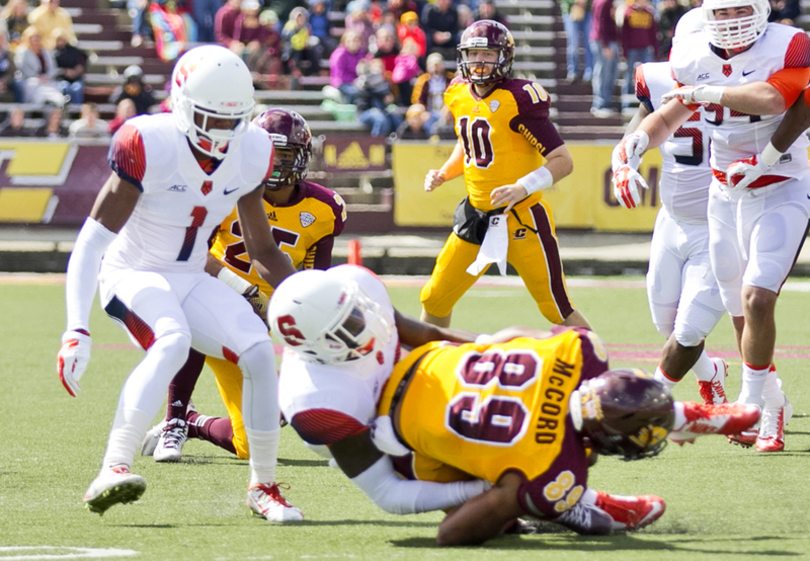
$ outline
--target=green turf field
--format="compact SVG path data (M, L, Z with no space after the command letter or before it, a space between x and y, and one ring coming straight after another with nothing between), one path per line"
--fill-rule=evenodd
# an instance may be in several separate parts
M187 442L182 464L156 465L151 458L136 458L134 469L150 484L140 503L114 507L102 518L83 510L81 496L98 469L121 384L142 355L97 307L91 325L94 341L93 356L78 399L69 398L55 374L55 358L64 324L63 287L55 285L0 283L0 559L111 559L127 557L142 560L355 559L557 559L620 560L810 558L810 338L807 329L810 300L804 285L789 284L779 300L777 366L795 408L784 453L764 455L729 445L720 437L708 437L682 448L672 445L656 459L630 463L603 457L591 471L591 487L615 493L660 495L667 500L667 512L657 523L635 534L588 539L568 532L493 540L482 548L438 549L433 543L440 514L397 516L385 514L365 498L343 475L306 450L291 429L284 429L277 478L292 485L286 496L306 513L305 523L280 527L252 517L244 502L248 465L203 441ZM635 287L573 285L571 291L576 303L608 344L614 366L633 365L653 370L661 340L651 324L639 278L631 278ZM457 308L455 326L489 332L511 324L547 326L523 289L494 287L473 289ZM739 364L729 323L723 320L707 343L710 354L719 353L732 365L727 387L733 397L739 388ZM204 372L194 398L199 410L210 415L224 413L210 371ZM418 288L391 287L392 300L401 311L418 314ZM678 399L699 399L695 383L690 377L675 392Z

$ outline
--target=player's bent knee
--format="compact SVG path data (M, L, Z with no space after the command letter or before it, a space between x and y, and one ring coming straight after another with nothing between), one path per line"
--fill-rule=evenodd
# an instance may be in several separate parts
M180 369L186 361L191 347L191 336L189 333L176 331L160 335L155 339L148 352L160 353L162 361L166 364L166 368L176 371ZM168 363L171 363L171 368Z
M663 337L668 339L673 333L673 326L671 322L665 322L657 323L659 322L654 322L656 329Z
M697 347L705 339L706 334L691 326L686 325L682 326L677 326L674 332L674 337L678 344L687 348Z
M255 344L242 353L238 363L242 371L244 377L249 378L253 376L260 375L264 372L275 373L275 358L272 340L268 339Z

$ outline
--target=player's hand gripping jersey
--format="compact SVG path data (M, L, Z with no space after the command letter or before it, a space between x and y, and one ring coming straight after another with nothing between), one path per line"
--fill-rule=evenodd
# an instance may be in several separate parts
M340 195L315 183L300 180L298 193L285 205L273 206L265 200L264 205L274 239L281 250L287 254L296 269L329 268L331 259L331 252L335 237L343 231L346 218L345 204ZM269 296L274 290L251 266L239 226L237 212L235 208L219 227L211 252L216 257L252 284L258 285L260 290Z
M683 85L737 86L765 80L783 94L787 108L792 105L807 85L810 62L810 40L803 30L785 25L770 23L764 33L749 49L726 60L710 47L708 34L695 33L686 41L681 41L672 48L670 63L675 80ZM711 165L720 180L725 183L725 171L732 162L760 153L768 143L784 115L747 115L716 104L710 104L704 109L712 140ZM803 135L790 148L777 165L770 170L774 182L789 178L800 178L808 173L807 155L808 139Z
M658 183L661 202L673 218L679 221L707 223L708 189L712 176L709 160L709 136L705 110L701 107L675 133L659 146L662 159L662 168ZM636 95L639 100L651 112L659 108L661 97L676 86L669 63L644 63L637 67L635 73Z
M469 82L457 77L445 91L444 99L454 118L456 132L464 150L464 176L471 204L479 210L488 211L493 209L490 194L493 189L511 183L535 170L545 163L544 155L562 145L563 141L549 118L550 100L548 94L543 87L530 81L517 79L506 79L496 84L491 92L483 99L477 96ZM535 202L541 195L537 192L529 198Z
M520 490L518 499L525 511L543 515L557 515L575 503L587 485L588 460L579 435L575 431L568 414L571 394L585 381L608 371L607 352L600 338L592 332L574 327L547 339L520 338L494 345L430 343L414 350L397 365L387 385L378 410L380 415L392 415L402 441L414 451L413 475L421 479L444 481L458 477L459 471L494 483L507 471L519 471L526 479Z
M110 267L161 272L199 272L204 269L208 251L208 240L212 232L234 208L239 198L257 188L272 173L273 147L266 133L251 123L236 150L236 143L230 147L230 153L210 175L204 171L189 148L186 136L176 127L171 113L132 118L115 134L108 156L111 167L120 176L141 189L142 193L131 216L105 254L103 267Z

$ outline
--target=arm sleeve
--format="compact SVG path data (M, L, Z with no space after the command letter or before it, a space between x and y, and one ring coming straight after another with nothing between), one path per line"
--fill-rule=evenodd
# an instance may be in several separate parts
M387 512L395 514L407 514L447 509L460 505L489 488L489 484L481 480L464 481L445 483L403 480L398 477L395 472L390 457L384 456L359 475L351 479L374 503Z
M290 421L290 423L302 439L309 444L318 445L328 445L370 429L367 425L363 424L355 418L336 410L320 408L305 410L295 414Z
M116 235L92 218L88 217L79 233L67 267L66 284L67 330L77 330L82 329L88 332L90 311L96 290L98 274L103 254Z
M785 100L786 107L793 105L806 86L810 77L810 68L805 67L803 68L786 68L776 72L768 78L766 82L776 88L781 94Z
M524 136L528 140L532 135L537 142L533 144L539 153L544 156L565 143L549 118L550 102L547 97L536 102L532 98L529 93L520 89L512 92L518 106L518 114L510 121L510 129Z

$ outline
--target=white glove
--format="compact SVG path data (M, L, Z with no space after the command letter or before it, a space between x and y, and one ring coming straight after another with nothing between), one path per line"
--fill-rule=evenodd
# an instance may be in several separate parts
M711 104L719 104L723 94L725 87L701 85L699 86L683 86L673 89L662 96L661 100L662 106L673 99L678 99L685 105L692 105L697 104L705 106Z
M614 173L624 166L629 166L634 169L637 170L641 162L641 156L646 149L649 143L649 137L647 133L643 131L636 131L623 138L620 142L614 149L612 155L611 162Z
M729 188L736 191L740 191L749 187L755 187L753 184L763 175L767 173L771 166L769 166L759 160L756 155L745 159L736 161L729 165L726 171L727 183Z
M62 337L62 344L57 357L57 370L60 378L65 388L71 396L76 397L81 388L79 382L90 360L92 341L90 336L77 331L66 331Z
M641 198L638 186L648 189L648 185L642 176L634 169L625 165L613 174L612 180L615 197L622 206L629 209L634 208L641 203Z

